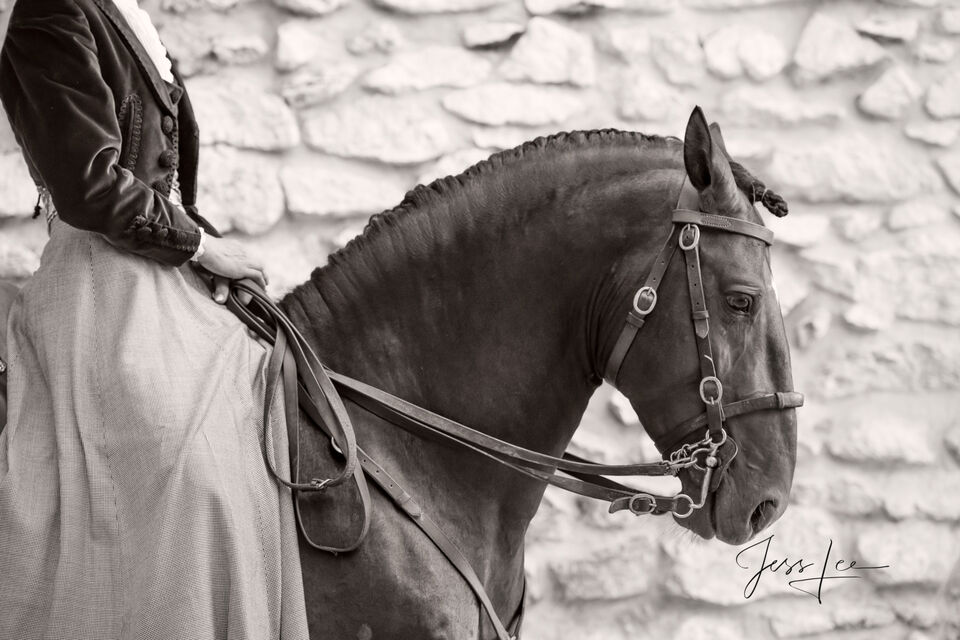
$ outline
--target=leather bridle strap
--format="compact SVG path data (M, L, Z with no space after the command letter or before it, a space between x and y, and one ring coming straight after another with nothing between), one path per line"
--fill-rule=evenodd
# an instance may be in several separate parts
M723 405L722 410L725 418L730 418L751 413L767 410L780 410L798 408L804 405L804 394L792 392L778 392L766 394ZM653 439L659 450L670 451L688 439L695 433L707 426L707 414L701 414L682 423L663 437Z
M721 403L723 388L718 376L713 356L709 327L709 313L707 309L699 254L700 230L698 226L688 222L683 228L678 239L678 244L684 255L692 318L701 374L699 393L704 404L709 434L714 442L721 442L723 428L723 416ZM706 387L713 386L712 390Z
M346 455L344 466L337 475L326 479L314 479L309 483L288 482L282 478L278 478L285 486L300 491L317 491L342 483L353 475L357 464L356 455L356 440L351 420L324 367L305 339L261 289L254 288L238 280L236 287L245 290L260 307L265 309L275 324L274 332L283 342L284 348L275 350L280 354L271 354L272 366L268 366L268 392L272 391L272 386L279 378L282 368L293 372L295 380L298 374L306 393L317 406L323 407L332 419L328 424L331 430L331 435ZM227 305L236 315L250 313L236 296L228 296ZM288 350L292 353L293 362L285 357ZM277 364L281 357L287 359L285 363ZM262 326L262 320L257 325Z
M321 491L334 483L315 479L309 483L300 483L300 437L298 405L303 407L318 426L334 441L340 440L329 425L351 424L338 394L322 364L316 369L306 362L305 351L301 346L307 342L277 307L278 316L273 314L273 302L260 290L255 289L246 281L234 283L236 287L252 294L251 304L259 305L277 325L272 331L262 318L241 303L232 288L228 296L227 306L256 333L274 345L267 367L264 412L264 452L269 470L278 482L294 491L294 505L297 522L306 542L312 547L322 551L337 553L352 551L362 543L368 531L371 517L371 501L363 469L357 464L359 451L354 439L352 448L354 463L350 464L349 456L345 456L344 470L348 468L360 495L362 514L361 527L354 540L345 546L326 546L313 541L303 526L297 493ZM274 446L275 442L271 426L270 411L278 382L283 379L284 409L290 447L291 471L292 482L283 478L276 468ZM311 393L312 382L316 384L318 372L320 378L329 382L330 392L317 388ZM309 375L298 373L297 356L302 356L304 364L298 371L308 370ZM342 408L342 415L337 415L336 405ZM326 399L335 398L335 405Z
M473 451L532 479L552 485L572 493L614 504L626 501L637 495L638 489L609 480L595 471L590 473L573 469L607 469L605 475L674 475L676 471L663 461L646 465L600 465L566 453L563 459L551 458L568 468L556 470L525 461L517 451L530 451L505 442L506 449L491 449L485 444L490 436L443 417L361 382L334 372L329 373L344 397L376 416L421 437L438 437ZM649 500L661 514L677 509L682 499L675 496L663 496L647 495ZM558 476L557 471L567 474ZM461 438L454 434L467 436Z
M675 224L694 224L701 227L706 227L759 239L769 246L773 244L774 234L769 228L748 221L682 208L678 208L673 211L672 220Z
M532 469L551 472L557 469L597 475L614 475L625 476L648 475L656 476L671 475L669 465L662 461L651 463L620 465L598 464L567 454L562 458L549 455L507 442L421 407L380 389L344 375L328 370L328 374L339 390L345 397L391 423L422 435L436 435L481 448L495 455L505 457L518 464Z
M678 228L674 225L664 244L658 253L643 286L637 292L634 297L633 306L627 315L624 327L610 355L604 374L605 379L615 385L622 364L639 331L645 323L646 317L653 311L657 301L657 290L677 249L676 233Z

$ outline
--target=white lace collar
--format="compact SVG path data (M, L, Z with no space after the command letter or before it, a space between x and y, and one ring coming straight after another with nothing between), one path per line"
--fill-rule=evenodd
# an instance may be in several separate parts
M136 0L113 0L136 35L144 47L163 79L169 82L174 82L171 66L166 49L162 43L156 28L147 12L140 8Z

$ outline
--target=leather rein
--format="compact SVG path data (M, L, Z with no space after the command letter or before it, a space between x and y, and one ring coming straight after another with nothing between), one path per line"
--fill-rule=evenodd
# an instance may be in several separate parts
M636 515L672 513L683 519L705 504L708 494L718 486L724 469L736 454L736 445L723 428L723 419L756 411L800 407L804 396L794 392L778 392L722 405L723 388L713 362L699 257L700 227L748 235L771 245L773 234L766 227L739 220L678 208L673 212L673 228L643 286L639 289L606 368L605 379L615 385L622 362L656 302L657 289L677 248L684 252L702 375L700 393L706 412L681 424L671 443L656 442L660 450L668 450L706 426L705 438L681 446L665 460L649 463L613 465L595 463L569 453L556 457L500 440L325 367L298 329L257 284L247 279L232 281L226 306L254 332L274 347L268 361L264 410L265 456L269 470L280 483L293 491L297 525L306 543L316 549L336 554L357 549L369 530L371 502L367 479L372 481L421 529L464 578L484 608L500 640L515 640L522 620L523 600L509 625L503 624L466 556L417 502L390 474L359 447L343 399L415 435L438 437L469 449L530 478L584 496L610 502L609 512L628 509ZM354 540L343 547L327 546L314 542L304 526L297 493L319 492L350 480L356 485L362 506L362 522ZM302 482L300 464L300 418L298 405L326 435L343 463L337 474L328 478L312 477ZM705 473L697 501L683 493L671 498L640 492L604 476L674 476L690 466ZM290 481L277 469L270 415L278 385L281 389L290 447ZM238 297L243 291L252 297L246 306ZM729 457L720 451L729 442L733 449Z

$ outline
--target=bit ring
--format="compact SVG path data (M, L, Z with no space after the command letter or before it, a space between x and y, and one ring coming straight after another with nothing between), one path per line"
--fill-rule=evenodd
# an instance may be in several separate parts
M692 498L685 494L679 494L674 498L678 505L680 500L686 500L688 505L686 513L682 513L676 510L673 511L674 517L682 519L690 517L695 510Z

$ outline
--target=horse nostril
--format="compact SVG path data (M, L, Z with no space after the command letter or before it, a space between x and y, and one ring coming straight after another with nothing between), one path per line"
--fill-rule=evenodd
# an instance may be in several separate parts
M751 516L750 522L752 530L754 534L758 533L764 529L770 521L772 517L777 511L777 502L771 499L767 499L758 504Z

